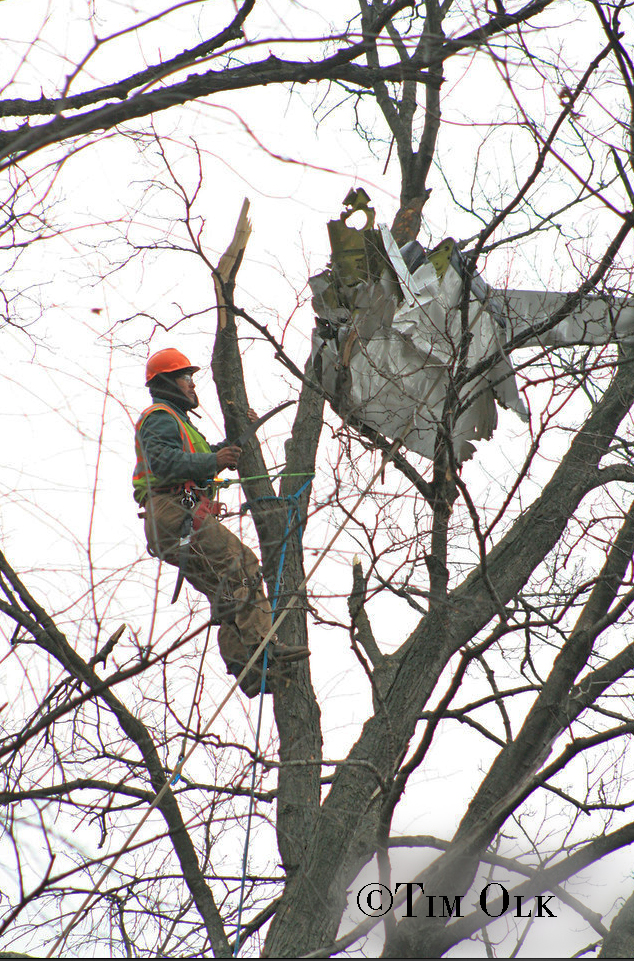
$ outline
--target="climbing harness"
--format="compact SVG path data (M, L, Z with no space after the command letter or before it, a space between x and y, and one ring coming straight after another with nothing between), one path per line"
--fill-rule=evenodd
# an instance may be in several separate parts
M186 573L191 547L192 537L199 529L204 519L209 513L217 517L222 515L221 502L212 500L208 493L213 497L217 490L217 484L214 480L207 488L197 488L191 483L186 483L182 489L181 505L185 511L179 535L178 564L178 575L172 598L171 605L175 603L179 596ZM206 491L199 495L198 491Z
M175 603L179 596L186 574L188 560L190 555L193 536L200 527L208 513L219 519L226 516L228 512L226 505L220 502L219 497L220 489L245 481L261 479L275 480L283 476L306 476L307 471L288 474L282 471L275 475L256 475L239 479L226 479L214 478L206 488L197 488L192 482L170 490L175 493L182 493L181 504L185 511L179 535L178 568L177 579L170 604ZM242 515L250 508L250 502L246 501L239 510ZM315 474L310 473L309 481L305 483L297 494L289 497L298 497ZM281 408L276 408L265 416L266 420ZM258 500L277 500L277 498L262 498ZM295 402L286 402L282 407ZM251 425L257 428L259 423Z
M185 575L190 550L193 527L193 517L192 513L196 503L190 489L188 490L186 485L181 501L181 505L185 508L185 512L179 534L178 565L178 570L177 579L171 601L173 605L178 598Z

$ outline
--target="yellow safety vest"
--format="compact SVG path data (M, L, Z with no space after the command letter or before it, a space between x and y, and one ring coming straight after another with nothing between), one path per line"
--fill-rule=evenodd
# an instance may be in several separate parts
M133 476L134 498L140 505L152 488L164 486L150 471L142 451L140 440L140 429L147 417L156 411L167 411L177 422L183 446L183 450L188 453L212 453L211 449L207 441L195 428L180 417L173 408L161 403L155 403L142 412L135 428L135 440L136 464ZM181 479L175 479L172 486L176 487L181 483L185 483L192 478L185 477Z

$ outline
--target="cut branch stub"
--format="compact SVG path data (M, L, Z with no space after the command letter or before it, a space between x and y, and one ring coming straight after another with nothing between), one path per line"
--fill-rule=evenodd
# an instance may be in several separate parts
M221 330L226 326L227 318L227 310L231 309L232 297L235 281L251 231L251 224L247 216L250 204L249 200L245 197L232 240L225 252L222 256L213 277L218 307L218 325Z

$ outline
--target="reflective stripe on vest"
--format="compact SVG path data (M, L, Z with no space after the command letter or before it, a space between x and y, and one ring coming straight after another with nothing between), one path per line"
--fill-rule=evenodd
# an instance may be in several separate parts
M141 503L152 487L164 486L150 471L143 455L140 442L140 429L149 415L157 411L164 411L168 413L176 420L185 453L212 453L211 449L207 441L195 428L180 417L174 409L164 404L157 403L152 405L142 412L135 428L135 442L136 464L133 476L134 497L137 502ZM191 478L183 478L181 482L185 482ZM174 481L174 486L178 485L179 481Z

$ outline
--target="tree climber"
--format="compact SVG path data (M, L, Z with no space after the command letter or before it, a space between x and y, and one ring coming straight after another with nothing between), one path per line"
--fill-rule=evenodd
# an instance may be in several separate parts
M143 518L149 553L179 568L179 577L174 595L175 601L183 577L210 600L212 622L219 624L218 645L228 673L237 677L272 625L271 607L263 591L261 573L256 555L221 523L213 510L213 479L220 470L237 468L241 449L231 444L210 446L187 416L199 406L192 375L199 370L178 350L169 347L148 358L146 380L153 402L141 415L136 426L135 443L137 460L133 480L135 501L144 509L138 515ZM281 646L273 634L269 646L266 691L287 674L289 663L309 656L308 648ZM262 658L241 681L241 688L250 698L260 693ZM250 420L257 416L249 410Z

